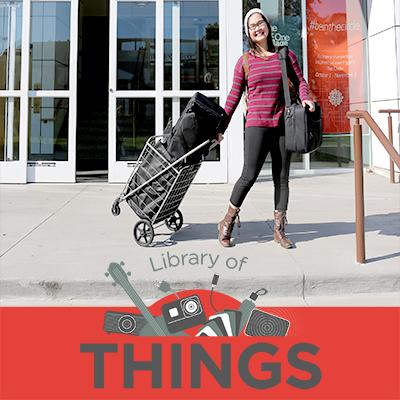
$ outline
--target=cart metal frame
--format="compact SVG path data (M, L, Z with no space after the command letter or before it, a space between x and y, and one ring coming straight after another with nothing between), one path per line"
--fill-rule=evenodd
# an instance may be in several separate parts
M168 135L151 136L147 141L122 192L112 205L112 212L115 217L120 214L119 203L126 201L140 219L134 226L133 233L135 241L142 246L148 246L153 242L155 228L164 224L173 232L179 231L183 224L183 216L179 209L181 203L202 162L190 165L184 165L186 158L211 143L210 139L205 141L173 162L169 161L156 147L157 143L165 139ZM135 178L141 173L151 175L148 179L136 186ZM156 169L147 162L153 157L160 165L160 170ZM139 196L149 199L148 204L139 204ZM218 144L214 140L210 150ZM149 169L154 169L154 176L152 173ZM135 195L137 201L132 200ZM154 189L153 184L159 187Z

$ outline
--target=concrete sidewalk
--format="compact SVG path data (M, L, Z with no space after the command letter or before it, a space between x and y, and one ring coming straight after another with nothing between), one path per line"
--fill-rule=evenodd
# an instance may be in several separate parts
M320 296L347 296L351 294L395 294L400 292L400 185L390 185L387 179L377 175L365 174L366 246L368 262L364 265L355 264L355 238L353 173L292 178L288 232L297 245L295 249L285 251L273 241L273 186L270 180L257 183L246 200L241 213L242 226L234 248L223 249L216 240L216 223L224 214L232 185L192 185L180 208L184 217L184 227L172 236L164 225L157 229L153 248L141 248L133 241L132 228L138 219L125 202L121 206L121 214L117 217L111 216L111 205L124 186L106 183L2 185L0 206L1 228L0 287L2 304L28 304L32 302L79 303L123 302L128 298L120 287L113 287L104 274L110 261L125 261L126 269L132 272L132 282L139 293L147 300L162 297L152 282L165 279L176 289L209 288L214 273L221 275L217 289L240 299L246 297L250 292L261 287L268 288L269 294L263 298L294 299L293 304Z

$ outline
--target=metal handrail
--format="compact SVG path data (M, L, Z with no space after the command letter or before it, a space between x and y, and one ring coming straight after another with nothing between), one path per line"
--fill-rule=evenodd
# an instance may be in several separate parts
M356 118L356 123L359 123L360 118L364 119L374 133L385 149L388 153L390 157L400 169L400 156L389 140L377 124L370 114L366 111L361 111L357 110L355 111L351 111L347 112L347 118ZM400 110L396 110L399 112L400 114Z
M354 143L354 160L355 182L355 197L356 219L356 261L359 263L365 263L366 259L365 254L365 238L364 215L364 198L363 175L362 144L362 128L360 124L360 118L364 119L385 149L395 164L400 168L400 156L399 154L371 116L367 111L357 110L347 112L347 118L355 118L355 123L353 127ZM390 112L400 112L400 110L390 110Z
M380 113L387 113L388 115L388 137L391 144L393 144L393 133L392 122L392 118L391 114L394 113L400 113L400 109L384 109L377 111ZM392 159L391 158L389 163L390 177L390 181L391 183L395 183L394 163Z

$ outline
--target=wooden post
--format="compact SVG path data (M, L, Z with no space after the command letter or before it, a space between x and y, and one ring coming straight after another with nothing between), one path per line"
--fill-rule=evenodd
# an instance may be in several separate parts
M364 198L363 175L363 167L362 144L362 130L359 119L357 117L353 128L354 142L354 159L355 181L355 200L356 222L356 261L359 263L365 263L365 242L364 219Z

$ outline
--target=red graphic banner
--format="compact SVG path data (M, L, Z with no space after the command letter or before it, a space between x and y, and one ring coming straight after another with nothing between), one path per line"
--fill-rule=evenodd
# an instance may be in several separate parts
M264 308L261 309L291 322L287 337L138 337L121 334L108 334L103 331L104 314L111 308L52 307L48 308L9 307L0 309L1 337L0 398L4 400L15 399L264 399L399 399L399 346L400 308ZM238 308L239 302L233 299L225 301L224 307ZM154 316L160 312L160 303L150 308ZM132 312L132 308L115 308L111 309L120 312ZM94 349L100 349L96 361ZM135 368L152 368L152 370L135 370ZM315 378L313 387L306 386Z
M344 0L327 1L323 0L307 0L306 4L307 24L308 81L311 89L321 106L323 113L323 119L322 124L324 133L350 133L350 127L349 120L346 115L351 103L360 103L360 91L358 85L363 85L363 72L364 60L362 47L362 14L357 11L355 6L351 11L347 9L348 1ZM361 102L366 100L361 98Z

